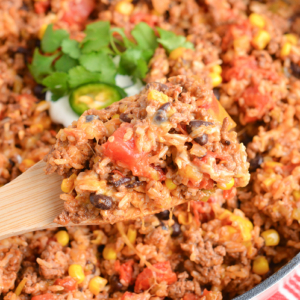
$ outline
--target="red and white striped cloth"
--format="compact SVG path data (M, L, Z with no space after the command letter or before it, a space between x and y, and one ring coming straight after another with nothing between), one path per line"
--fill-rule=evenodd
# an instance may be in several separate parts
M285 280L280 281L277 286L277 290L272 296L268 298L267 297L264 299L273 300L300 300L300 269L298 266L298 268L294 273L292 276L287 276L289 277Z

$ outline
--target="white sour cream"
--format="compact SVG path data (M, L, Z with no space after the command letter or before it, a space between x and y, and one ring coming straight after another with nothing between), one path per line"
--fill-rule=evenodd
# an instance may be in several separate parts
M53 122L61 124L65 127L71 125L73 121L78 120L79 116L73 111L69 103L69 96L65 96L56 101L51 101L52 94L49 90L46 93L46 101L50 102L50 108L49 110L50 116ZM128 96L132 96L139 93L142 89L144 87L143 83L139 80L134 84L133 83L130 76L124 75L116 75L116 85L124 89Z

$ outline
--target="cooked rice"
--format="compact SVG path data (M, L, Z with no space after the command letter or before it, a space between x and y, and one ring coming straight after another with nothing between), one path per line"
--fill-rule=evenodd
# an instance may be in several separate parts
M120 13L116 7L120 1L92 0L86 1L88 7L70 15L70 7L77 7L82 1L42 0L1 0L0 8L0 184L6 184L44 156L55 142L57 126L51 123L48 116L41 89L33 80L25 66L31 58L33 49L39 42L38 34L42 25L54 22L57 27L69 29L72 37L81 41L85 24L97 20L107 20L129 33L136 23L143 21L186 36L195 46L195 51L185 50L177 57L171 57L162 49L157 49L150 63L150 70L145 81L166 83L169 77L181 75L200 75L207 85L211 84L210 72L213 65L222 63L223 83L213 91L230 114L239 124L239 139L247 146L252 181L247 187L224 195L219 192L209 197L207 202L195 202L178 206L171 211L173 218L166 212L115 225L66 227L71 242L63 247L57 241L55 234L59 229L39 231L0 241L0 291L2 299L66 299L117 298L142 300L164 298L195 300L230 299L250 289L275 272L300 251L299 137L300 89L299 6L289 4L285 1L271 1L265 4L261 1L235 0L175 1L171 0L133 1L134 7L128 16ZM264 17L271 40L263 50L254 49L252 41L259 29L249 24L248 17L252 11ZM81 169L93 154L89 146L83 144L71 149L76 153L80 152L80 159L74 162L65 157L55 157L59 169ZM68 274L68 267L73 264L81 264L85 275L84 282L62 290L63 282L74 283ZM89 288L89 281L97 275L109 281L99 295L94 297ZM253 261L258 255L267 258L270 270L262 276L253 272ZM267 246L261 234L267 229L274 229L280 234L280 243L275 246ZM296 33L296 42L286 56L280 53L287 40L286 33ZM104 246L117 254L116 259L104 259ZM126 236L130 229L137 234L131 247ZM111 161L101 161L101 176L105 174ZM20 295L14 293L23 278L27 279ZM163 147L154 157L158 159L167 155ZM121 206L126 207L128 198L124 195ZM157 272L158 268L165 269L166 273ZM192 149L200 154L202 149ZM180 138L172 142L182 142ZM145 275L149 280L143 281Z

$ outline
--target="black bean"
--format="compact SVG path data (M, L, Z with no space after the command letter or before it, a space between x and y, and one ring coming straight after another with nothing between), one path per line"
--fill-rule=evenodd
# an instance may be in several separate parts
M203 135L194 139L194 141L202 146L205 146L203 145L207 144L208 140L208 138L207 134L203 134Z
M225 141L221 142L227 146L228 146L232 143L228 140L223 140Z
M102 253L105 247L105 245L99 245L97 248L98 252L101 253Z
M29 7L25 4L23 4L20 8L20 10L29 11Z
M293 62L291 62L291 67L292 73L296 78L300 79L300 68L299 64L297 64Z
M164 110L165 111L170 107L171 103L169 102L166 103L161 106L160 106L158 110Z
M45 99L45 95L44 88L46 88L42 85L39 84L37 85L33 88L33 92L36 97L41 100L44 100Z
M172 237L178 237L181 233L181 227L179 223L178 225L177 221L172 227L173 231L172 233Z
M162 110L158 110L155 115L154 118L154 122L158 124L158 125L166 121L167 121L167 117L166 112Z
M9 157L9 162L12 167L16 166L15 165L15 162L11 159Z
M41 41L38 39L37 39L34 41L35 47L40 48L41 44Z
M116 187L118 187L126 183L128 183L132 180L130 179L132 178L124 177L119 180L115 182L113 182L113 185Z
M175 268L175 272L181 273L187 270L185 268L184 266L184 262L182 260Z
M169 230L169 227L168 226L163 223L165 222L160 221L160 225L163 231L164 230Z
M250 166L249 171L251 172L255 172L260 166L263 162L263 157L259 154L257 154L256 157L250 160Z
M120 282L119 277L118 275L115 275L111 276L111 277L109 281L110 286L112 291L120 291L123 287L122 283Z
M91 122L95 119L99 119L99 117L95 115L87 115L85 118L87 123Z
M125 187L128 188L133 188L141 185L145 182L141 181L137 181L131 184L126 185Z
M26 48L20 46L20 47L17 48L16 53L20 53L25 55L29 55L30 54L30 50Z
M169 216L170 212L169 210L165 210L155 215L161 220L169 220Z
M218 88L214 88L213 91L214 95L218 101L220 98L220 89Z
M119 118L120 120L124 122L129 123L131 122L131 118L127 115L129 114L123 113L122 112Z
M246 147L251 141L252 143L252 136L251 136L245 132L241 135L240 140Z
M104 195L100 194L96 194L92 193L91 195L90 193L90 202L97 208L101 210L107 210L111 209L113 204L113 200L111 197Z
M211 122L204 121L200 120L193 120L191 121L190 121L188 125L186 127L187 131L189 134L195 129L201 126L209 126L214 124Z

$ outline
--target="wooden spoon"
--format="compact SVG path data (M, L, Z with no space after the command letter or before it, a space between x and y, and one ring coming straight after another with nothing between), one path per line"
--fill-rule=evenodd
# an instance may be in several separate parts
M45 162L41 161L33 166L27 171L0 189L0 239L32 231L59 226L58 224L53 223L54 218L63 210L63 201L58 197L62 193L60 187L62 179L58 174L46 175L44 172Z
M62 211L64 202L58 197L62 194L61 187L62 177L56 174L45 175L44 170L46 164L42 161L32 167L24 173L0 189L0 240L9 237L22 234L28 232L54 227L63 226L52 222ZM171 207L164 207L163 209L149 210L141 212L138 209L134 214L130 214L135 219L146 215L158 213L163 210L167 209ZM81 222L80 224L68 223L68 226L89 225L93 225L108 222L99 220ZM181 198L172 202L171 206L175 206L184 202ZM113 222L124 221L124 217L117 220Z

